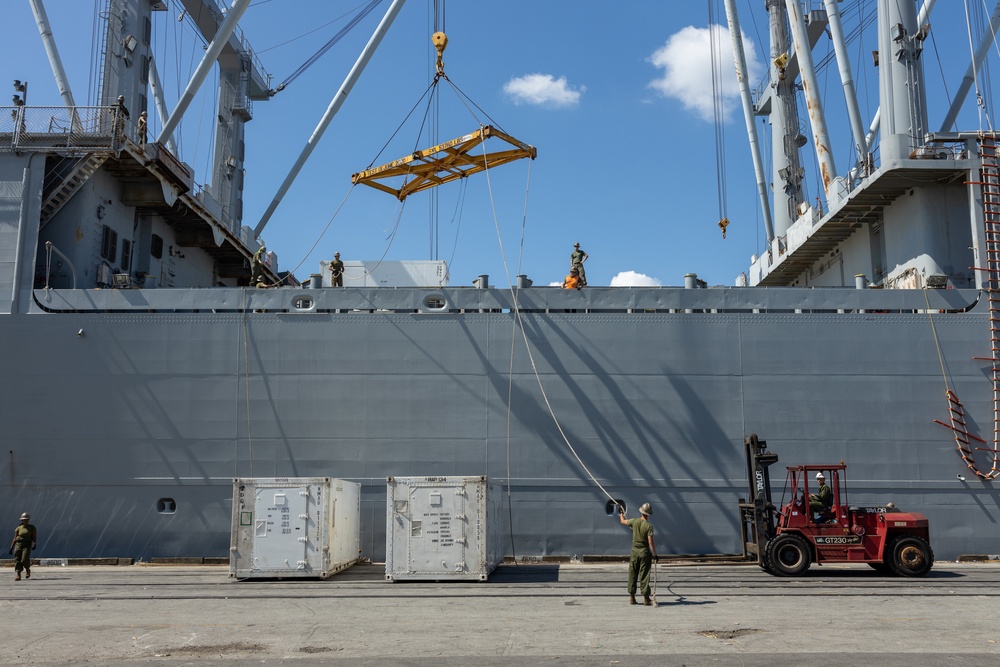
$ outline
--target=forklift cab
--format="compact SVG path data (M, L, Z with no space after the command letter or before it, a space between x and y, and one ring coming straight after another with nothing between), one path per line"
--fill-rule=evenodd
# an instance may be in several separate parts
M791 507L782 521L783 527L824 526L837 527L846 525L846 466L842 464L825 466L809 465L787 467L788 480L786 488L790 489L792 497ZM830 490L830 494L826 503L821 502L819 492L822 480L817 479L817 475L822 476Z

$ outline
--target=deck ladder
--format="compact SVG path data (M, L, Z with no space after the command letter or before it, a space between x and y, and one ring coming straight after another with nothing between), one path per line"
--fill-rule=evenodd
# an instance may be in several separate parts
M993 438L992 447L981 446L973 449L988 452L993 464L989 471L981 470L974 459L970 440L975 440L984 445L989 443L968 433L963 405L953 391L948 390L951 427L956 432L955 439L960 454L972 473L984 479L997 479L1000 475L1000 461L998 455L1000 444L1000 163L996 138L991 135L984 135L979 141L981 162L979 183L983 206L983 221L985 240L986 266L979 269L984 272L983 288L988 300L989 312L990 356L975 358L989 362L993 388Z

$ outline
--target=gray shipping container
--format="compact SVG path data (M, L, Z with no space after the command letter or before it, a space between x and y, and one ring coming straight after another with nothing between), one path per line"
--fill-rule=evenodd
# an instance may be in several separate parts
M484 477L387 477L386 579L391 581L402 580L485 580L503 558L501 509L502 501L500 486Z
M276 577L325 578L354 564L360 557L360 484L327 477L307 478L234 478L230 576L238 579Z

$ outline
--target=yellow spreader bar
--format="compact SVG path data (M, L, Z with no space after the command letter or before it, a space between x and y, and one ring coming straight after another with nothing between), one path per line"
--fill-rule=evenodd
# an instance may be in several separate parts
M491 126L482 126L479 130L377 167L352 175L352 183L367 185L391 194L401 201L411 194L430 188L523 158L535 158L537 154L536 148L522 142ZM492 136L509 143L514 148L498 152L470 155L470 152ZM394 178L403 178L403 183L398 189L382 181Z

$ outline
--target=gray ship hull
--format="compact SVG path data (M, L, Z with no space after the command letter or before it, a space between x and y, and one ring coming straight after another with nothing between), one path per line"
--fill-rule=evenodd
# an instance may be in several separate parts
M510 486L506 553L520 557L623 554L629 545L603 494L565 444L553 415L585 466L614 497L626 500L632 514L645 501L653 503L661 553L739 553L738 499L748 492L741 445L745 433L758 432L782 458L771 474L780 482L782 465L847 461L851 504L888 503L927 514L937 557L1000 552L1000 490L970 474L956 450L952 432L932 421L948 419L944 377L966 406L972 432L989 437L994 388L981 357L989 350L988 312L977 290L714 289L526 289L517 293L529 356L507 290L461 289L243 290L35 290L31 313L0 317L0 340L7 351L0 394L5 420L0 502L10 515L29 509L42 534L40 555L58 557L224 556L228 554L232 477L333 476L362 483L362 555L380 562L385 556L385 477L485 474Z

